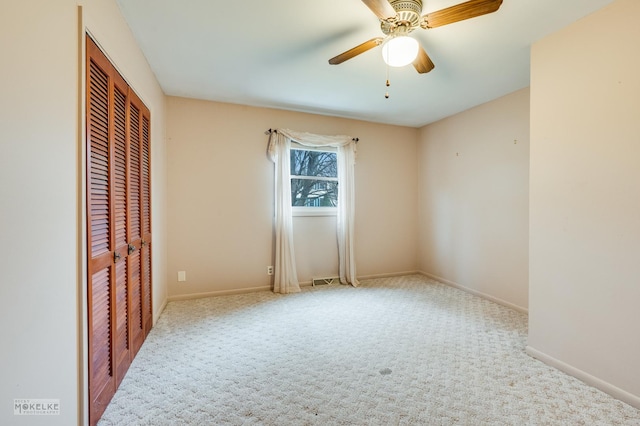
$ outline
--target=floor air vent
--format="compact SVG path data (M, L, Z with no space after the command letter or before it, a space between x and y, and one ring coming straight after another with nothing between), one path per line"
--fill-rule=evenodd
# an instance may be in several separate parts
M320 285L328 285L338 283L339 281L338 277L318 277L316 278L312 278L312 284L313 286Z

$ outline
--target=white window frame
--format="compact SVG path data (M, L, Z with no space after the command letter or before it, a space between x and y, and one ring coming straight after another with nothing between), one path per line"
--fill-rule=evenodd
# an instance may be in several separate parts
M320 207L298 206L292 206L292 216L337 216L337 207ZM319 151L317 152L329 152L336 153L336 162L338 153L336 147L325 147L321 148L305 146L292 141L291 143L290 150ZM314 180L338 181L338 178L316 177L309 177L308 179ZM289 171L289 181L293 178L306 179L307 177L291 175L290 170Z

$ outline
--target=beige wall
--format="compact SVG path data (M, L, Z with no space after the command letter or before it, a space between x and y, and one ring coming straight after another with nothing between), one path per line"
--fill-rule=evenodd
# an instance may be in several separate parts
M280 127L323 134L348 134L359 138L356 171L356 258L359 276L417 271L417 143L417 130L309 114L171 97L167 100L168 216L168 271L170 297L268 287L271 282L265 268L273 263L273 165L266 155L267 129ZM337 275L335 217L296 217L294 221L295 249L299 279L304 282L315 276ZM187 282L177 282L177 271L186 271Z
M165 129L166 125L165 112L165 96L146 60L136 43L114 0L92 1L84 5L84 20L85 28L92 36L126 80L150 110L151 116L151 151L152 211L152 262L154 322L160 316L161 310L166 303L168 294L166 276L166 162Z
M528 305L528 174L529 148L529 92L527 88L429 125L420 130L420 267L423 272L511 306L526 309Z
M544 39L533 46L531 94L530 283L529 352L640 407L640 214L640 84L638 47L640 43L640 3L636 0L618 0L600 11Z
M83 398L83 346L77 342L86 333L77 326L83 323L82 309L78 307L85 297L77 292L84 287L83 267L82 190L78 189L83 176L79 162L83 127L79 120L79 20L76 0L59 1L39 0L32 2L11 2L4 5L0 14L0 54L3 59L0 69L0 166L0 263L3 273L0 288L0 370L0 424L23 425L73 425L80 421L78 412ZM152 118L153 180L154 234L154 301L156 305L167 295L163 263L164 193L164 102L163 95L120 14L114 0L93 0L85 6L86 23L151 110ZM60 398L61 412L59 416L13 416L13 398Z

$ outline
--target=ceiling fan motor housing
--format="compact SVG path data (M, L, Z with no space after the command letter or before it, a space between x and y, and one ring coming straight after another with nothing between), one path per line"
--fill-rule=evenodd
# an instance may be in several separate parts
M411 55L417 50L417 56L413 56L412 62L417 72L421 74L428 73L435 67L425 50L421 48L416 38L408 36L412 31L418 28L427 29L434 28L492 13L499 9L504 0L469 0L422 16L423 0L361 0L378 17L381 30L385 37L375 37L330 59L328 64L337 65L382 44L383 56L386 63L391 58L388 53L392 45L406 43ZM401 66L402 61L394 62L394 66Z
M407 33L420 26L421 15L423 6L422 0L390 0L389 2L396 12L397 14L395 18L381 21L381 26L383 33L387 35L393 32L399 27L404 27Z

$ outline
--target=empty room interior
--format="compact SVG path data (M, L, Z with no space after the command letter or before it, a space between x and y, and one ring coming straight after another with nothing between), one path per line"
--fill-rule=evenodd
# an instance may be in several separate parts
M354 0L257 2L116 0L5 2L1 15L0 257L5 274L1 284L0 425L76 425L105 424L560 424L568 418L579 424L640 424L640 30L638 0L430 0L420 1ZM180 365L166 364L158 370L176 376L216 355L227 372L201 371L194 376L213 375L195 417L186 417L182 403L198 396L150 382L163 351ZM297 371L296 353L326 383L321 386L284 372L251 378L247 394L233 394L234 370L269 371L261 356ZM457 359L455 352L434 345L451 324L462 327L459 354L480 352L488 342L510 350L502 369L499 358ZM294 175L294 152L332 160L336 173ZM391 65L391 40L417 39L417 52L404 66ZM462 370L476 368L474 387L516 400L467 400ZM563 383L577 390L576 401L605 401L608 407L573 408L561 398ZM147 394L167 394L164 408L131 407L130 401L147 401ZM244 329L258 333L248 347L222 346ZM206 355L187 355L188 337L204 326L207 338L193 337ZM524 387L544 373L561 384L546 390ZM272 402L244 404L282 385L292 380ZM317 185L303 196L291 189L311 180ZM321 405L313 387L336 394ZM345 347L320 351L333 338ZM462 380L448 388L447 376ZM288 400L286 413L273 410ZM308 336L293 342L298 329ZM427 386L442 379L439 391Z

